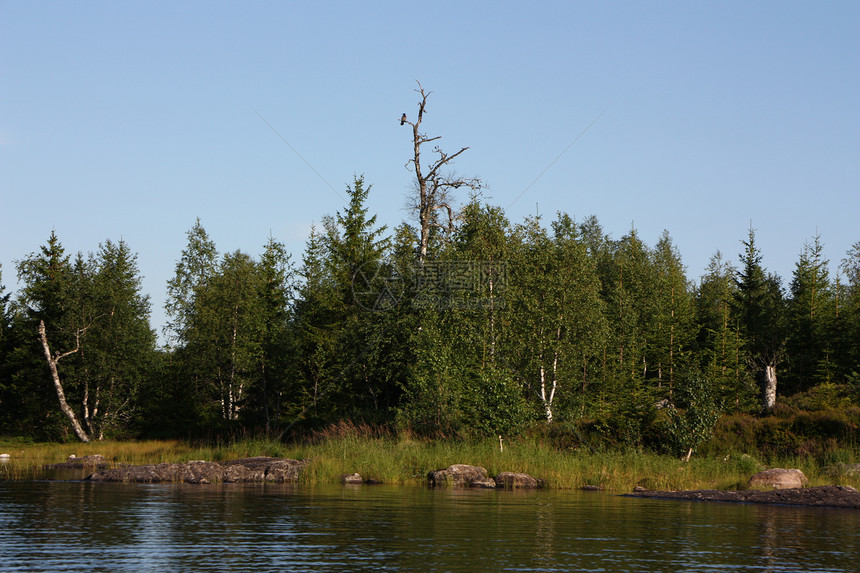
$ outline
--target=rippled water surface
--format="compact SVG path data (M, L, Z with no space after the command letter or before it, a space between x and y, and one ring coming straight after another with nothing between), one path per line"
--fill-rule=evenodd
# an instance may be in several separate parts
M126 485L70 481L0 482L0 571L639 571L858 571L860 511L846 510L651 500L596 493L475 491L377 486L303 488L272 485Z

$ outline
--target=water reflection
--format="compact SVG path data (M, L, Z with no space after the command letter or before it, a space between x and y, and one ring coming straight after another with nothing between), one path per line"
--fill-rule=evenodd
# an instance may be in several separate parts
M299 488L273 484L250 486L129 485L42 481L0 483L0 569L7 571L310 571L413 570L454 571L494 570L505 571L855 571L860 511L685 502L624 498L600 493L473 491L380 486Z

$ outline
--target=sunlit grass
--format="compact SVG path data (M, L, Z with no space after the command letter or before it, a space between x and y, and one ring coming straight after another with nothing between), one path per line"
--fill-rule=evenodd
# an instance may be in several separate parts
M247 457L266 456L302 459L309 461L300 478L304 484L337 483L342 475L357 472L365 479L373 479L389 484L421 485L426 482L428 472L459 463L481 466L492 476L504 471L523 472L542 479L549 488L572 489L593 486L612 492L627 492L638 486L658 490L713 489L743 489L753 474L767 467L800 468L813 485L838 484L860 488L860 476L828 473L811 457L802 457L773 460L767 465L749 454L731 454L720 457L693 457L689 462L645 451L612 451L595 453L584 451L559 451L532 438L503 441L501 448L498 440L473 441L434 441L417 439L407 434L387 435L353 427L322 434L307 442L287 444L265 439L245 440L228 443L196 445L180 441L165 441L70 443L28 443L0 439L0 453L10 454L9 462L0 464L0 479L31 479L40 475L42 466L66 461L72 453L79 457L101 453L111 466L123 464L153 464L194 460L222 461ZM853 461L853 454L849 453L841 458Z

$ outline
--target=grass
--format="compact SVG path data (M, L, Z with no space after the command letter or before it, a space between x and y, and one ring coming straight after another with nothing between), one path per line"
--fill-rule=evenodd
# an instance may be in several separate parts
M331 429L300 443L286 444L265 440L245 440L232 443L196 445L181 441L101 442L85 444L31 443L0 439L0 453L10 453L10 462L0 465L0 479L30 479L41 475L41 465L63 462L72 454L79 456L101 454L112 464L152 464L200 459L216 461L265 455L310 460L300 480L305 484L337 483L342 474L357 472L365 479L371 478L390 484L418 485L426 483L426 473L458 463L482 466L492 475L505 471L523 472L543 479L550 488L572 489L593 485L612 492L626 492L637 486L661 490L710 489L742 489L753 474L767 467L788 467L801 469L810 480L810 485L839 484L860 488L860 476L823 472L823 466L811 457L770 459L767 466L754 456L733 453L725 456L694 457L688 462L644 451L610 451L599 453L580 451L561 452L534 438L505 441L503 451L497 440L475 441L431 441L416 439L406 434L392 435L366 428L347 425ZM849 464L856 459L853 452L845 452L838 458Z

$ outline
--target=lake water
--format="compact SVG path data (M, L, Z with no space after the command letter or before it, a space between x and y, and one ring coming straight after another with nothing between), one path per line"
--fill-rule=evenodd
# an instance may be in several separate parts
M130 485L69 481L0 481L0 571L219 571L687 571L858 571L860 512L853 510L669 501L621 497L603 493L482 491L379 486L300 487L277 485Z

